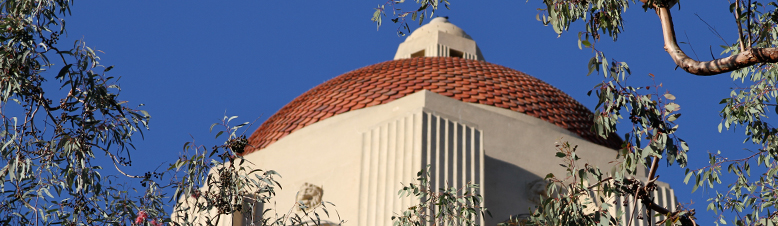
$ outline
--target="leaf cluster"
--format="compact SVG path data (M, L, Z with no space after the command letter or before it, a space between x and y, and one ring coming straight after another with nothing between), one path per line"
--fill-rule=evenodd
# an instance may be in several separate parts
M113 162L116 167L130 165L131 138L147 127L149 116L145 111L129 107L119 97L118 79L107 75L112 68L101 65L96 51L79 40L70 45L60 43L59 38L66 33L65 18L70 12L71 1L51 0L34 1L26 0L0 2L0 144L0 161L3 166L0 170L0 203L4 203L0 212L0 223L24 225L29 224L103 224L119 222L130 217L129 213L121 208L124 191L115 187L107 186L113 179L102 174L103 166L93 163L100 157L108 162ZM60 90L44 90L52 85Z
M238 116L226 117L219 123L214 123L211 127L211 132L216 132L215 139L227 134L226 141L219 145L208 147L201 145L196 145L194 141L185 143L181 157L167 169L172 175L176 175L172 180L171 185L175 190L172 200L175 205L171 222L177 225L217 225L228 219L234 219L233 215L240 215L245 225L322 225L323 221L320 212L329 217L328 206L333 207L328 201L317 207L306 207L300 202L293 209L301 210L302 214L290 211L281 213L271 207L273 198L276 194L276 189L282 189L281 184L274 178L281 177L278 173L272 170L262 170L244 158L241 154L247 146L248 142L245 135L237 133L245 126L250 124L246 122L233 126L229 125ZM214 131L214 127L222 127L222 130Z
M414 10L404 10L400 7L406 0L389 0L383 4L378 5L375 9L371 21L375 22L379 29L381 25L384 17L388 17L386 11L391 11L391 21L394 23L399 23L397 30L398 36L404 36L410 33L410 28L406 20L409 16L414 21L418 20L420 26L426 17L432 18L437 10L441 3L448 9L450 4L448 0L415 0L415 4L420 6Z
M400 214L395 214L392 218L393 224L397 226L446 225L480 225L482 218L486 215L491 215L486 207L482 207L483 199L479 190L479 185L468 181L464 187L453 187L442 189L435 192L430 182L429 164L425 169L417 173L417 179L418 183L412 183L404 187L398 191L398 196L403 197L414 196L419 200L418 204L409 207Z
M616 225L624 215L621 211L608 211L614 208L614 197L624 194L630 186L631 180L615 179L606 175L596 167L588 164L581 166L576 162L580 160L576 153L577 146L573 146L566 142L556 144L557 151L556 156L564 162L563 166L567 172L565 177L559 178L550 173L544 178L547 182L544 193L540 196L541 203L535 210L530 210L532 214L526 219L516 218L503 223L502 225Z

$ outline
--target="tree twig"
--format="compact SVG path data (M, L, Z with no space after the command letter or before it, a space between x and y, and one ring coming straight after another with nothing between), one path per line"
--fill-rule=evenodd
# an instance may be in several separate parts
M720 39L724 42L725 45L729 46L729 45L726 41L718 32L718 31L703 19L696 13L693 14L698 17L698 19L705 23L709 30ZM715 57L714 58L715 60Z
M752 45L753 39L752 40L751 25L751 18L752 14L751 5L751 0L748 1L747 12L747 24L746 24L748 35L748 43L749 49Z
M736 23L738 28L738 38L740 50L741 52L745 52L746 47L745 49L743 38L742 26L739 18L740 16L741 9L740 8L740 4L739 4L741 0L735 0L735 9L733 13L735 14Z

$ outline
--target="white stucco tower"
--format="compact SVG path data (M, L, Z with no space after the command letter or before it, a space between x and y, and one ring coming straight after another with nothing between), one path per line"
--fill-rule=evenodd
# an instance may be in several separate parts
M474 40L460 28L439 17L416 30L401 44L392 60L357 69L336 77L302 94L265 121L251 136L243 156L260 168L276 170L284 177L277 179L285 188L278 191L274 204L264 204L280 212L293 211L297 202L316 204L320 199L334 203L337 215L331 209L329 222L337 222L337 216L347 221L347 225L370 226L392 226L391 217L417 202L414 198L401 198L396 194L402 185L415 182L416 173L427 165L431 166L433 189L455 186L461 187L467 182L480 183L485 204L494 216L484 220L483 225L495 225L513 216L522 216L539 203L539 186L546 174L566 175L559 159L554 156L556 142L565 141L578 146L578 155L592 164L607 169L621 142L616 135L606 140L591 132L593 116L591 111L560 90L536 78L513 69L486 62ZM673 209L675 200L672 190L661 182L655 194L657 204ZM249 215L224 221L224 225L251 225ZM650 224L650 219L636 225ZM628 214L633 210L623 207Z

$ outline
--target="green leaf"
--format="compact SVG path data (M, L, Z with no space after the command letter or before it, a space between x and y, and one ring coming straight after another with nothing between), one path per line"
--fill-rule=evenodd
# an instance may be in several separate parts
M688 182L691 177L691 175L692 177L694 173L692 172L687 172L687 174L685 178L684 179L684 183L687 184L688 184Z
M52 198L54 198L54 197L50 192L48 189L44 188L41 189L45 192L45 194Z
M68 73L69 69L69 68L73 66L73 64L68 64L61 69L56 77L58 79L64 79L64 76Z
M588 71L587 76L591 75L591 74L596 68L597 61L596 57L592 57L589 62L587 68L588 66Z
M556 157L562 158L566 156L566 154L562 152L556 152Z
M678 104L674 103L670 103L665 105L665 110L669 112L677 111L680 110L680 106Z
M675 121L677 119L682 115L680 114L673 114L669 116L667 120L671 122Z
M590 48L591 44L588 40L584 40L580 42L584 45L584 46L588 48L589 46Z

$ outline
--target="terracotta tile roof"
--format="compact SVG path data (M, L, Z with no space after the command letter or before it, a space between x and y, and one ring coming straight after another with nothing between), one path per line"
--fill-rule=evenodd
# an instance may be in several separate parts
M425 57L389 61L361 68L336 77L306 92L289 103L268 119L251 135L245 154L262 149L289 134L304 127L344 112L387 103L424 89L462 101L495 106L512 110L536 117L566 129L589 141L615 149L619 148L621 141L616 135L607 140L600 137L590 130L593 124L593 114L584 106L560 90L536 78L515 70L486 62L452 57Z

